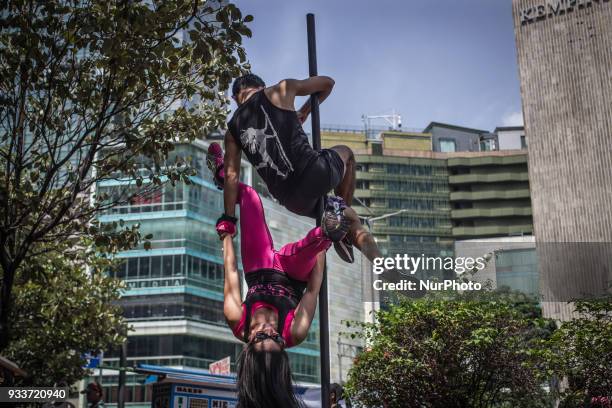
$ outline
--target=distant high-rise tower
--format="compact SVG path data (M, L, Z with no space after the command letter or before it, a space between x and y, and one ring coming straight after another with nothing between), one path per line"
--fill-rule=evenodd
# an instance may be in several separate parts
M529 171L535 233L538 244L538 255L540 262L541 290L544 296L545 311L549 316L567 318L571 314L562 305L573 298L603 290L612 277L610 246L612 238L612 88L612 3L608 0L513 0L513 11L525 124L528 146Z

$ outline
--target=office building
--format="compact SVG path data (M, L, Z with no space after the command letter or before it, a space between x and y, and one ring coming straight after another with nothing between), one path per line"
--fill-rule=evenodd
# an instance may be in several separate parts
M526 151L520 146L522 128L498 128L492 132L433 122L422 132L382 130L367 137L365 132L352 128L326 127L322 132L323 148L345 143L354 150L357 162L357 187L353 206L360 216L370 221L370 227L383 253L387 255L402 254L437 256L454 256L457 243L467 240L483 239L496 240L531 240L532 226ZM494 142L488 144L494 151L479 151L486 137ZM445 277L441 271L426 277ZM453 150L444 148L446 142L452 141ZM441 147L448 152L433 151Z
M431 122L422 132L432 134L432 150L436 152L448 153L455 152L468 152L489 151L512 150L523 150L527 148L524 126L510 126L498 127L492 132L451 124L436 122Z
M474 152L481 151L481 143L491 139L491 134L487 131L438 122L431 122L422 132L432 134L432 151L445 153L456 152ZM496 150L492 144L490 147L482 150ZM488 141L485 144L490 145Z
M609 244L612 240L612 224L609 220L612 213L612 144L610 140L612 127L612 2L604 0L512 0L513 14L529 160L529 173L535 233L538 244L542 291L545 298L545 313L551 317L568 318L570 314L565 302L573 298L605 292L605 283L612 281L612 269Z
M451 215L453 226L453 238L460 239L515 235L528 235L533 234L527 162L527 154L514 150L472 153L453 153L448 155L447 163L449 175L448 179L450 191Z
M534 297L539 296L539 278L535 238L533 235L515 236L485 238L455 240L455 256L466 258L483 258L485 267L472 274L472 279L485 284L490 284L492 288L499 288L506 287Z
M321 135L323 148L345 143L352 148L356 156L357 166L357 185L353 206L359 215L369 220L371 229L383 253L389 255L408 253L435 256L452 256L453 250L452 227L450 213L448 174L446 161L435 156L432 150L431 134L423 132L384 131L369 140L363 131L323 128ZM392 213L398 213L393 216L378 218Z
M508 126L504 127L497 127L493 132L496 136L497 150L522 150L527 149L527 144L524 127L522 126Z

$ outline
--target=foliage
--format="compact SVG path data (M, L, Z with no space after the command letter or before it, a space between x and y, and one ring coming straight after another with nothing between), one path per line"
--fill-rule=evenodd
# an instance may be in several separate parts
M453 299L426 298L416 301L404 300L377 313L375 324L361 324L358 334L370 345L357 359L349 374L347 390L356 402L366 407L486 407L495 406L530 407L547 406L547 396L542 387L544 380L540 375L539 362L531 350L536 343L550 334L550 322L540 318L539 311L532 302L526 302L506 294L502 296L487 295L489 299L472 298L460 296Z
M560 395L561 407L575 407L608 406L612 405L612 297L603 299L587 300L582 300L575 303L575 308L577 315L573 320L563 322L550 339L543 341L538 352L542 358L547 361L550 372L558 377L567 379L567 388L561 387ZM597 406L596 401L603 402Z
M90 199L98 182L121 177L133 179L138 187L155 189L164 182L188 181L193 171L182 158L171 163L166 160L174 142L189 142L218 128L225 120L227 99L221 91L227 89L231 79L249 69L241 38L252 34L245 24L252 20L232 4L223 5L216 1L180 0L87 1L59 0L11 0L1 2L0 15L0 190L0 262L2 275L0 299L0 351L7 347L9 335L8 318L15 276L25 259L37 257L39 248L77 236L92 237L99 247L124 248L133 244L134 232L125 227L123 234L95 222L101 211L134 198L129 196L111 197L99 194L93 204Z
M84 376L82 353L95 352L120 345L127 334L127 327L123 321L120 308L113 303L119 298L123 282L107 276L104 272L115 265L113 261L98 256L87 248L88 242L80 242L72 250L65 244L61 245L62 256L55 250L27 260L17 274L14 295L14 304L10 318L13 329L9 347L5 350L6 356L15 362L29 374L22 385L37 386L50 386L54 384L72 384Z

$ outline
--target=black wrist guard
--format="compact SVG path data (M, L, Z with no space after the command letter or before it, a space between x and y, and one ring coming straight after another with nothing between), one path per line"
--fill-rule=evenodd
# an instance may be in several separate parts
M235 225L237 224L238 218L230 216L224 213L225 214L222 214L220 218L217 220L216 225L223 221L228 221Z

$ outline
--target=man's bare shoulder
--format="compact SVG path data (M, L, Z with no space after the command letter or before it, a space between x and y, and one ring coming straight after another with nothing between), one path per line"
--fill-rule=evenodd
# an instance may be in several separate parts
M291 78L286 78L271 86L266 88L265 89L266 95L270 95L274 93L278 93L284 96L286 94L292 92L299 80Z
M280 108L285 109L295 110L294 106L295 92L295 86L298 80L289 78L280 81L276 84L264 89L264 92L272 104Z

